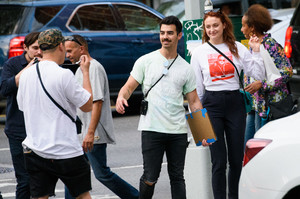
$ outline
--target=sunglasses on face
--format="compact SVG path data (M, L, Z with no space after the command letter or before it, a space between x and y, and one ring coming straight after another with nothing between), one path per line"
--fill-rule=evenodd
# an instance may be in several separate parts
M73 36L65 36L64 39L65 37L65 41L74 41L75 42L81 46L83 45Z
M167 75L168 73L168 71L169 61L166 61L162 64L164 65L163 74L163 75Z

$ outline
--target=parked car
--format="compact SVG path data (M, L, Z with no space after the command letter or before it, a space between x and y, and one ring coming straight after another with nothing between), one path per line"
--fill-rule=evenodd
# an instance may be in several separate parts
M139 2L131 0L74 0L70 1L52 0L45 1L21 2L16 3L8 1L8 3L0 3L0 17L1 21L0 32L0 69L4 62L10 57L22 54L23 50L22 46L25 35L32 31L42 31L51 28L57 28L61 30L64 36L75 34L81 34L88 42L90 55L99 61L104 67L108 76L111 98L115 99L120 89L124 84L128 78L133 65L137 58L161 47L159 36L159 23L164 16L155 10ZM179 46L179 53L184 56L183 38ZM141 97L141 89L133 94Z
M289 25L291 19L293 15L295 8L287 8L283 9L279 9L277 10L273 9L269 9L269 11L273 20L273 24L274 23L272 27L268 32L272 34L270 35L283 47L284 47L285 41L285 36L284 36Z
M293 68L293 70L294 76L293 74L291 81L290 79L290 84L291 90L295 98L299 101L300 101L300 71L300 19L300 4L299 2L296 8L290 21L289 27L286 29L285 44L284 49L287 56L289 58Z
M300 128L299 124L300 118L300 112L284 118L269 122L264 126L255 134L254 139L249 140L246 145L244 160L242 171L239 184L239 198L244 199L292 199L299 198L300 194L300 168L299 170L300 160L299 152L300 150Z

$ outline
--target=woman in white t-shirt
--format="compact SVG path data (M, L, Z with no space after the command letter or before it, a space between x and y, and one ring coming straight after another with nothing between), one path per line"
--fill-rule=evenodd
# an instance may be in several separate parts
M253 50L252 54L240 42L236 42L233 32L233 27L231 21L226 15L219 11L212 10L204 14L203 25L204 30L202 39L203 44L194 50L192 54L191 63L196 73L197 85L197 93L203 105L208 111L213 126L218 140L210 146L212 166L212 182L214 197L216 199L222 199L226 198L226 176L227 158L229 161L228 186L228 198L238 198L238 184L242 166L244 147L244 138L246 119L245 103L242 95L239 91L240 86L237 72L233 65L208 44L208 40L212 44L230 59L235 65L240 74L242 69L246 75L251 76L257 79L265 79L265 71L263 61L259 53L259 42L256 36L250 38L249 44Z

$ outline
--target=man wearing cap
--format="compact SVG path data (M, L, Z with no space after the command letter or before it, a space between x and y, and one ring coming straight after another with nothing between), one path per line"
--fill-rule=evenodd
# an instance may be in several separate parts
M125 181L112 171L110 169L107 165L107 154L106 152L107 144L115 144L115 137L113 131L113 122L110 104L110 96L107 75L102 65L96 60L91 57L88 51L88 45L85 39L79 35L74 35L72 36L65 37L66 57L69 58L72 63L79 61L81 55L87 55L90 62L90 77L93 94L93 107L92 112L85 113L80 110L78 111L78 115L83 124L82 129L83 142L89 142L94 144L93 150L86 153L86 154L93 169L95 177L103 184L118 196L124 199L135 199L139 198L139 194L138 190ZM80 84L82 84L82 72L78 67L75 76ZM70 199L67 189L66 188L65 197L66 199Z
M19 82L19 78L24 69L32 65L34 58L41 58L42 55L38 45L38 37L40 32L34 32L27 34L24 40L24 46L23 44L24 52L22 55L13 57L8 60L4 63L1 78L0 91L3 96L7 98L6 114L5 133L8 139L14 169L17 183L16 188L16 193L15 195L16 199L30 199L29 176L27 171L25 167L22 143L26 136L26 134L23 113L19 110L16 98L18 87ZM0 198L1 199L1 193Z
M81 63L80 67L83 74L83 88L77 83L75 78L70 70L58 66L64 62L66 50L64 44L64 39L61 32L56 29L50 29L40 33L38 40L39 48L43 51L43 57L41 61L23 71L19 80L19 89L17 95L17 100L20 110L23 111L27 136L22 144L24 149L25 163L28 172L30 176L30 189L32 198L46 198L55 195L55 186L59 178L68 188L72 196L79 198L91 198L89 191L91 188L90 167L87 161L83 155L83 151L91 150L93 145L80 145L76 132L76 127L73 121L54 104L46 94L41 84L37 71L39 70L42 83L49 94L53 99L75 119L76 117L76 108L80 108L83 112L88 112L92 110L92 92L89 77L89 62L86 55L81 57Z

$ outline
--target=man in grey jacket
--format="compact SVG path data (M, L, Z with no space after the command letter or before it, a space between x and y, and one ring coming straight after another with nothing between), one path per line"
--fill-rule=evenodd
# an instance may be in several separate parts
M66 57L69 58L72 63L76 63L79 59L81 55L87 55L90 62L90 73L89 71L93 95L93 105L92 112L86 113L78 109L78 114L83 124L82 128L83 144L93 143L94 145L92 150L87 152L86 153L94 172L96 178L118 196L123 199L134 199L139 197L139 191L136 189L110 170L110 169L107 165L107 158L106 152L107 144L111 144L115 143L115 137L113 131L113 124L112 115L110 107L110 96L107 76L103 66L89 55L87 42L82 36L78 35L71 36L65 37ZM75 74L76 77L79 83L82 83L82 72L78 69ZM68 194L68 190L66 190L65 198L71 198Z

